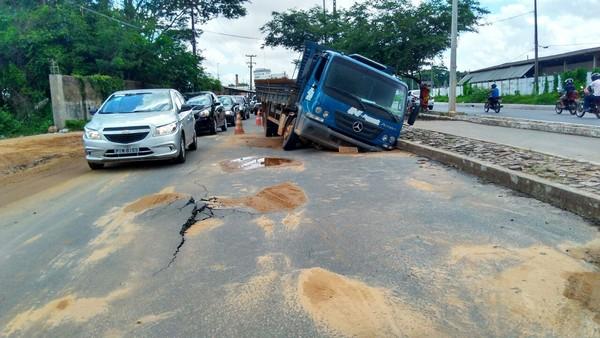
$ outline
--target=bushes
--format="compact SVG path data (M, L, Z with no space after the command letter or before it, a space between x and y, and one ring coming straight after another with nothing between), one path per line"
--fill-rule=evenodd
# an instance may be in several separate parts
M66 128L70 130L71 131L80 130L80 131L84 129L84 127L87 122L86 120L66 120L65 123Z
M47 132L48 128L53 122L51 108L47 107L33 115L29 116L22 120L18 120L7 109L0 108L0 137L6 137L38 134Z
M506 104L522 104L545 105L551 105L555 104L559 97L559 93L543 93L545 94L533 95L510 95L502 96L502 102ZM483 89L473 88L472 94L463 96L457 96L457 103L482 103L486 102L488 95L488 91ZM436 96L435 98L436 102L448 102L448 96Z

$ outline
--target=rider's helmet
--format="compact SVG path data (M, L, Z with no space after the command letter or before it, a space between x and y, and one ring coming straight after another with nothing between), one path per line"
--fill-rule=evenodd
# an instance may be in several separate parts
M569 78L565 80L565 84L573 84L574 80L571 78Z
M491 85L491 88L494 89L498 86L494 83L494 84Z
M600 73L593 73L591 76L592 81L596 81L596 80L600 79Z

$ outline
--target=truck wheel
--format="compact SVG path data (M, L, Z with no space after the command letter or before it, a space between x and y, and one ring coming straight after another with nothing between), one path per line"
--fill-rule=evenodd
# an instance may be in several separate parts
M283 142L283 149L287 151L296 149L298 144L300 140L298 136L295 132L294 130L296 121L296 118L293 118L291 122L287 124L285 130L284 129Z
M104 164L102 163L88 162L88 166L93 170L98 170L104 168Z
M265 131L265 135L266 137L270 137L277 136L277 132L278 128L277 124L273 123L272 121L268 120L266 116L264 117L266 120Z

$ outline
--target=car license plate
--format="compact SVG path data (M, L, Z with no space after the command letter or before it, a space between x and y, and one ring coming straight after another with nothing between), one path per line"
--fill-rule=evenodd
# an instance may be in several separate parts
M115 154L121 155L128 154L136 154L139 152L139 148L133 148L130 147L126 148L117 148L114 150Z

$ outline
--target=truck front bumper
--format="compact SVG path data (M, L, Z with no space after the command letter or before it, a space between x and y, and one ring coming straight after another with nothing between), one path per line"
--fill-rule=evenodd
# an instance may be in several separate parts
M323 124L308 118L303 114L302 114L296 124L295 133L301 137L322 145L332 149L337 150L345 144L350 144L362 149L369 151L381 151L382 149L378 147L370 145L340 133L329 128Z

